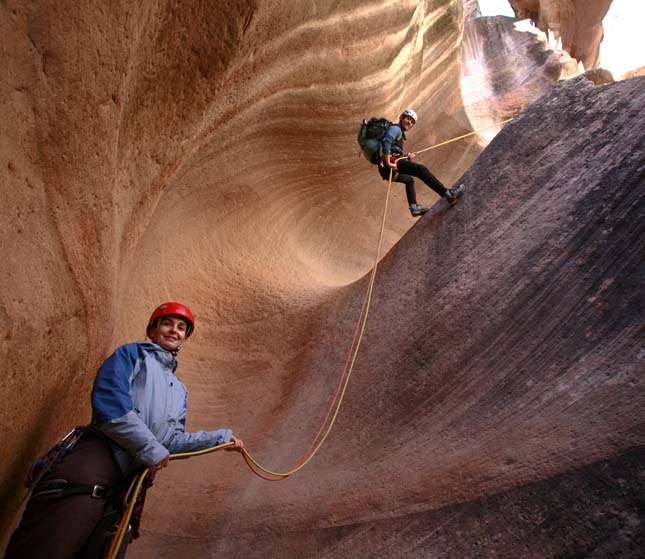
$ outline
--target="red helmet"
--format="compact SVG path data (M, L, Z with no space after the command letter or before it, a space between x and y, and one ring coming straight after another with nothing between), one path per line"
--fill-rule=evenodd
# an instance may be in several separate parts
M180 303L174 302L167 302L158 306L153 312L149 320L146 332L156 325L157 320L162 317L172 315L181 317L187 321L186 339L191 335L195 327L195 321L192 313L188 307Z

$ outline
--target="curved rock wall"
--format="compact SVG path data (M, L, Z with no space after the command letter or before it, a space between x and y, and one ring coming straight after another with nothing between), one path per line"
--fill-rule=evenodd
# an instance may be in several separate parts
M0 6L3 56L1 177L3 187L2 256L7 272L2 276L3 360L8 374L0 378L2 394L9 405L2 408L2 448L12 448L11 459L0 464L2 502L17 502L18 481L29 462L74 424L89 420L87 397L96 367L117 343L142 338L147 313L162 299L180 299L194 308L199 323L192 350L186 350L187 370L199 362L195 391L207 386L203 404L192 403L192 419L200 426L234 422L248 434L265 430L300 374L301 354L310 344L318 306L343 286L361 277L372 265L384 183L359 155L354 137L360 119L379 113L393 118L410 104L422 115L413 139L418 147L470 130L459 96L459 46L463 22L460 2L432 1L373 4L367 1L287 3L228 2L223 12L211 3L112 2L102 6L64 2L5 2ZM425 161L449 185L481 150L475 140L433 154ZM412 224L399 189L385 244L390 247ZM261 408L241 416L230 409L255 409L255 389L266 397ZM211 411L211 400L222 398L223 415ZM421 201L433 202L437 198L428 191L419 194Z
M543 34L516 30L514 17L475 17L466 23L464 33L462 49L462 71L461 90L465 109L475 129L482 129L515 116L525 107L529 105L560 80L579 74L577 63L564 52L556 52L548 48L546 38ZM482 132L482 137L491 140L500 129L496 127Z
M599 48L604 36L602 22L613 0L509 0L517 17L521 19L530 19L544 32L552 32L556 40L561 39L563 49L576 59L583 63L585 69L591 69L597 67L599 60Z
M381 262L364 344L342 409L331 438L307 468L285 482L271 484L241 473L229 456L191 460L162 476L150 499L156 514L145 521L146 546L133 545L132 557L173 556L188 549L206 556L224 557L236 551L250 557L374 557L425 556L478 558L518 554L531 559L582 555L592 548L601 556L633 557L641 550L642 532L637 518L642 509L643 381L641 372L641 243L643 236L643 160L635 155L644 138L640 122L644 79L630 80L599 89L583 78L553 89L500 133L463 178L469 190L453 210L443 201L413 227ZM264 429L249 433L250 448L262 462L283 471L295 463L313 436L339 375L368 278L339 291L319 310L298 376ZM185 506L177 503L177 494L200 495ZM249 411L238 411L244 422ZM200 370L191 360L190 371Z
M416 150L472 130L459 92L463 9L458 1L353 2L227 2L223 11L208 3L111 2L107 5L5 2L0 5L0 33L3 57L0 170L5 202L2 207L2 358L7 372L0 380L3 397L1 447L10 451L0 465L0 495L4 536L16 514L20 481L29 462L75 424L89 420L87 397L96 368L116 344L141 338L148 312L162 299L180 299L197 313L197 331L183 352L179 373L190 389L189 429L232 426L264 464L289 467L308 445L334 388L362 301L366 272L371 269L386 186L367 162L356 156L355 131L361 119L378 113L394 118L405 106L414 106L421 116L408 141ZM556 364L547 364L540 381L522 376L516 382L537 382L542 399L555 390L549 409L530 408L514 428L499 416L492 381L506 382L517 369L526 374L527 357L513 345L496 349L505 368L488 380L486 342L522 309L530 310L553 252L541 252L522 225L527 195L534 215L548 214L553 239L578 235L564 205L542 206L537 182L529 181L536 160L551 170L549 144L561 156L558 139L573 132L559 128L537 135L532 116L501 144L510 159L482 165L469 181L498 190L469 192L469 201L447 214L442 204L398 243L412 225L400 187L392 193L385 238L386 256L363 353L337 429L321 454L304 472L277 486L251 477L235 453L176 463L159 478L146 512L143 538L132 547L132 557L223 556L234 550L247 556L303 556L302 544L357 558L366 540L340 537L362 526L382 526L383 519L431 511L542 479L605 458L638 442L629 358L617 388L602 373L611 361L609 348L593 353L592 380L572 364L570 390L553 383ZM474 288L472 273L478 270L501 289L517 277L495 279L499 261L487 261L486 251L465 252L478 237L486 248L499 239L520 244L508 253L517 264L536 250L517 308L499 308L496 327L479 308L463 306L462 290ZM564 422L583 412L559 413L575 394L590 403L608 386L621 421L602 416L615 431L599 424L578 442L579 431L565 433ZM451 185L481 153L483 141L476 137L419 156L444 183ZM597 313L622 300L618 282L609 282L595 297ZM514 168L512 145L532 145L531 166ZM501 448L481 451L492 440L508 436L517 444L500 465ZM593 98L591 92L557 106L563 114L575 114ZM482 366L473 371L458 365L479 342ZM556 291L535 311L548 317L566 295ZM598 182L580 182L574 191L586 200L598 195ZM611 136L627 129L618 120L607 124L609 146L629 146ZM549 429L556 431L552 454L538 452ZM384 558L401 543L396 533L386 533ZM522 394L502 400L510 406L528 405ZM419 200L431 205L437 197L419 187ZM452 324L454 317L475 326L460 333ZM437 365L434 357L442 346L456 347L458 355L446 351ZM472 299L483 303L491 294L474 289ZM480 401L460 397L483 391L491 397ZM568 345L561 350L568 364L576 361ZM601 125L590 117L580 135ZM524 441L533 423L541 435ZM608 328L611 340L627 327ZM401 399L403 389L413 391L412 399Z

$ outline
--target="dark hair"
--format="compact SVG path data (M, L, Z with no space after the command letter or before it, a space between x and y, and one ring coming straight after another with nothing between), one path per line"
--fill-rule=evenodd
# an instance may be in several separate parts
M190 335L192 329L190 322L186 317L180 315L168 314L170 315L165 315L158 317L152 322L148 325L146 330L146 334L150 337L150 329L156 329L159 325L162 320L169 317L174 317L180 319L186 326L186 336Z

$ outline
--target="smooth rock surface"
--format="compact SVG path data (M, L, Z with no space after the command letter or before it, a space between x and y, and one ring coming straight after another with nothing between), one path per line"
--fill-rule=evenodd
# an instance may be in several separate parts
M498 16L473 18L465 24L462 51L462 96L466 112L475 129L483 129L517 115L523 108L529 105L560 80L579 74L577 63L566 52L549 50L545 34L516 30L514 18ZM482 131L481 137L491 140L499 130L497 126Z
M2 131L0 139L2 298L2 335L0 503L3 542L15 516L26 466L74 424L89 421L88 397L95 370L116 344L142 338L148 313L161 299L179 299L194 308L198 330L182 352L179 373L190 389L188 429L232 427L259 461L274 469L289 469L306 450L321 421L343 365L372 267L386 186L354 147L357 122L376 113L392 117L412 105L422 115L407 144L415 150L473 130L460 94L462 2L231 2L214 16L211 3L112 2L99 5L53 2L30 4L10 0L0 4ZM542 513L555 518L549 540L554 557L573 550L563 510L552 503L577 496L590 527L604 510L599 501L582 499L590 492L611 495L615 545L625 553L639 540L638 503L628 496L643 486L636 468L643 442L641 265L643 164L642 79L595 88L586 79L557 87L503 131L467 173L468 193L452 211L442 201L419 222L410 218L400 186L392 192L379 273L367 331L345 402L332 435L309 466L287 481L273 484L252 477L237 454L224 453L172 464L158 479L145 510L142 536L127 557L222 557L393 556L404 548L411 556L476 557L479 543L490 545L490 557L516 547L511 532L538 524ZM475 137L419 156L448 186L477 160L485 142ZM535 511L522 527L504 512L525 505ZM536 558L546 539L538 537L525 543ZM419 201L432 205L438 198L419 186ZM468 529L463 552L453 541Z
M239 473L230 457L194 460L162 477L151 499L156 514L145 521L146 546L133 545L132 557L171 557L184 549L215 558L237 552L249 557L374 557L424 556L477 558L516 555L533 558L577 555L631 557L642 548L642 450L645 440L642 358L642 254L645 172L642 150L645 126L639 126L645 79L639 78L599 88L581 77L554 88L500 133L464 177L468 191L453 210L441 201L412 228L381 262L364 344L332 437L306 469L284 482L268 483ZM340 291L321 308L311 334L318 341L305 349L302 369L270 429L250 435L250 446L262 462L286 469L296 461L314 432L342 363L366 284L365 279ZM177 504L177 487L186 495L202 493L185 505ZM218 479L202 485L216 466Z
M362 118L381 113L393 119L407 106L414 106L422 116L409 145L421 147L471 131L460 97L460 49L464 15L460 1L376 3L369 1L286 3L230 2L224 12L213 3L112 2L99 5L47 1L36 4L9 0L0 4L0 38L2 51L0 169L3 198L1 228L2 354L0 447L10 449L0 464L0 545L15 518L26 467L73 426L90 420L88 396L96 369L117 344L142 338L148 314L161 300L178 299L190 305L197 316L198 330L184 351L180 373L190 387L189 428L233 427L256 447L270 437L288 457L311 432L305 418L301 435L273 430L306 383L310 390L327 388L327 378L312 386L307 375L310 351L317 346L320 309L372 268L384 183L358 152L355 133ZM481 140L471 138L447 149L436 150L423 160L448 185L481 153ZM389 248L413 225L400 188L395 194L384 245ZM243 486L249 475L237 462L221 487ZM419 200L431 205L438 197L420 188ZM189 465L179 477L196 475Z
M603 21L613 0L508 0L512 7L517 17L521 19L531 19L538 28L546 33L551 32L556 40L561 40L562 49L569 53L572 57L583 63L585 69L591 69L597 67L599 60L600 45L604 37Z

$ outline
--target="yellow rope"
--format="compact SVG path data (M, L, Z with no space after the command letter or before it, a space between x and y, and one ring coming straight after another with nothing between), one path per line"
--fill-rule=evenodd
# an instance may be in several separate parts
M322 438L308 457L296 467L286 472L276 472L264 467L255 460L245 449L242 451L248 459L251 462L260 470L268 474L281 478L285 478L297 472L310 462L323 444L330 433L340 410L363 336L369 311L372 294L383 238L390 192L392 181L392 169L390 169L390 173L386 198L374 265L369 282L366 309L357 343L352 358L349 370L342 389L338 403L329 425ZM510 118L505 120L479 129L448 140L421 150L415 153L420 153L443 146L481 132L510 122L514 118Z
M146 478L152 469L146 468L138 474L134 489L131 494L130 502L127 505L125 513L120 522L118 530L113 539L107 555L107 559L115 559L122 545L137 499ZM206 454L232 447L234 443L231 442L201 450L174 454L169 455L170 460L186 459L187 458Z
M129 502L124 516L121 520L119 527L112 541L107 555L108 559L115 559L122 544L127 528L129 522L140 491L144 481L150 470L148 467L139 474L130 502Z
M352 355L351 363L338 400L334 413L324 434L307 458L296 467L286 472L276 472L262 466L244 448L242 451L249 461L262 471L279 478L286 478L297 472L310 462L329 436L341 408L362 340L367 321L383 239L392 181L393 170L390 168L390 173L374 265L370 277L368 285L365 309L357 342ZM151 468L146 468L139 475L129 504L108 552L108 559L115 559L121 546L135 505L145 479ZM505 120L434 145L416 152L417 154L434 149L478 133L510 122L513 118ZM197 451L173 454L170 455L170 460L184 459L210 453L227 448L232 447L234 443L230 442L225 444Z
M297 472L310 462L326 440L331 431L340 410L362 339L365 328L370 306L373 289L383 238L390 192L392 181L392 169L390 169L390 173L386 198L374 265L372 270L368 287L368 291L366 309L357 343L352 358L348 373L343 385L339 400L331 420L322 438L307 458L294 468L286 472L276 472L264 467L254 459L248 451L242 450L246 457L260 470L268 474L281 478L285 478ZM492 128L505 124L514 119L510 118L505 120L479 129L426 148L415 153L421 153L454 142L483 131Z
M437 148L473 135L494 127L500 126L509 122L515 117L484 127L468 133L448 140L431 146L423 149L416 152L417 154Z
M190 458L190 457L202 455L228 448L233 446L235 444L233 442L229 442L214 447L210 447L202 450L173 454L170 455L170 460L176 460Z
M353 370L366 325L376 274L383 239L390 193L392 181L392 174L390 171L390 176L387 191L379 237L375 259L368 286L367 302L358 339L353 353L349 369L336 408L329 425L323 436L309 456L296 467L286 472L276 472L264 467L260 464L245 450L242 450L246 456L257 468L266 473L278 477L287 477L297 472L310 462L326 440L331 431L340 410L349 381Z
M392 182L392 173L391 171L387 192L374 266L371 273L368 289L367 302L360 332L356 346L354 350L350 366L336 408L326 432L306 460L288 472L282 473L272 471L262 466L245 449L241 450L251 462L259 469L273 476L285 478L295 473L307 465L325 441L330 433L340 409L344 396L355 362L366 324L383 237L390 191ZM139 493L146 477L150 473L150 468L146 468L138 476L134 490L118 529L114 537L108 553L107 559L115 559L122 544ZM233 446L232 441L225 444L201 450L169 455L171 460L184 459L209 453Z

